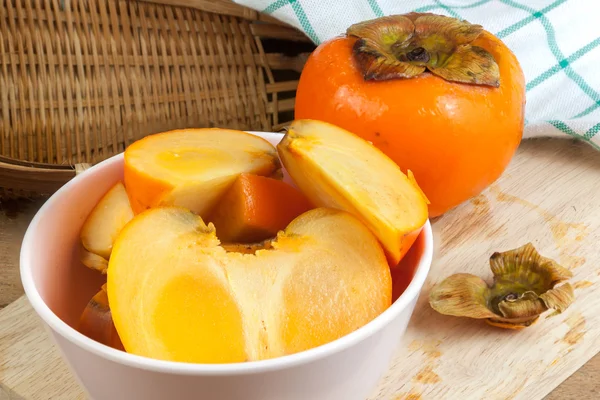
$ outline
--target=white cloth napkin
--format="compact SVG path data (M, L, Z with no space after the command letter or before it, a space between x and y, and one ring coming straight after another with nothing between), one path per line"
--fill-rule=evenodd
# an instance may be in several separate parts
M527 83L526 123L524 137L563 137L567 135L584 140L600 151L600 0L253 0L233 0L238 3L268 14L303 31L317 44L345 32L346 28L354 23L384 15L399 14L412 11L429 12L451 16L482 25L487 30L501 38L517 56L524 71Z

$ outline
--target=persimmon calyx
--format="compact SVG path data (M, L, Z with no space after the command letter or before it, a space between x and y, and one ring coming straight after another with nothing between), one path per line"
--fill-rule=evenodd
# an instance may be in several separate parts
M500 87L500 75L498 66L492 54L481 47L472 45L473 41L479 37L484 30L481 26L449 17L427 13L414 13L386 16L354 24L347 29L347 35L358 38L353 47L353 55L365 80L385 80L414 77L428 71L448 81Z
M518 248L503 252L495 252L490 258L490 265L494 279L491 286L478 276L466 273L460 273L449 276L431 290L429 299L431 307L441 314L485 320L488 324L502 328L519 329L529 326L538 320L541 314L551 309L558 313L564 312L574 300L573 288L567 280L572 277L572 272L553 261L540 255L530 242Z

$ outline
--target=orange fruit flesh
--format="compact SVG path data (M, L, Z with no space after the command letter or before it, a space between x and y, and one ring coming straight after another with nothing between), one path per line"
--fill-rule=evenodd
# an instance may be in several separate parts
M105 259L109 258L114 240L124 225L132 219L134 215L129 202L127 193L122 182L118 182L104 195L87 217L81 230L80 237L82 244L87 251L100 257Z
M125 151L124 180L133 210L137 214L151 207L173 205L186 207L204 217L219 200L241 172L270 176L279 173L280 167L275 148L264 139L241 131L208 128L172 131L148 136L130 145Z
M299 216L268 245L252 254L228 252L219 244L213 224L205 225L201 218L185 209L174 207L162 207L143 212L127 225L115 243L108 270L108 292L115 324L127 352L159 359L203 363L220 363L267 359L310 349L345 335L372 320L390 305L392 292L390 270L378 241L363 224L348 213L324 208L311 210Z
M250 243L257 242L273 237L296 217L313 207L301 192L292 186L280 180L251 174L241 174L222 198L211 214L207 219L215 225L219 239L224 242Z
M242 318L230 291L208 271L199 268L192 273L176 276L165 284L158 295L152 321L158 341L162 343L178 343L177 346L170 347L169 357L179 361L190 362L201 359L207 363L242 362L247 360L244 344Z
M414 242L428 218L427 200L411 175L405 175L393 161L372 145L350 132L325 122L310 120L296 120L291 125L285 137L277 146L282 162L295 183L310 200L317 206L334 208L346 211L360 219L375 235L379 240L386 252L390 265L396 266Z
M136 216L122 229L113 245L107 270L108 294L113 323L127 352L156 359L200 363L225 363L267 359L311 349L341 337L365 325L391 305L392 281L389 265L396 265L408 251L427 219L427 200L411 175L405 176L397 165L376 148L350 132L319 121L295 121L277 149L262 139L237 131L207 129L178 131L150 136L131 145L125 153L125 187ZM282 182L267 177L280 174L279 156L302 193ZM255 242L276 234L276 239L244 246L240 241Z
M376 237L370 236L368 240L359 242L350 230L338 236L336 245L324 245L319 252L302 249L303 253L293 272L288 278L282 294L283 302L281 321L283 328L281 332L286 355L320 346L340 338L354 331L369 322L391 305L392 285L390 271L383 253L374 260L373 269L366 268L356 261L357 254L370 254ZM330 229L349 229L345 225L341 225ZM330 256L331 252L336 252L335 257ZM354 247L353 251L349 250L350 246Z

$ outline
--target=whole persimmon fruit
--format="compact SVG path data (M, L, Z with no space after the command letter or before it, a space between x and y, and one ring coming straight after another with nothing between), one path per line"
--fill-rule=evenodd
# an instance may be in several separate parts
M445 16L421 13L410 13L379 18L352 25L343 36L322 43L309 57L301 75L296 97L295 118L323 120L348 130L371 142L396 162L404 172L412 170L418 183L430 201L430 217L438 216L481 192L501 175L514 154L522 138L525 98L524 75L516 57L502 41L478 25Z

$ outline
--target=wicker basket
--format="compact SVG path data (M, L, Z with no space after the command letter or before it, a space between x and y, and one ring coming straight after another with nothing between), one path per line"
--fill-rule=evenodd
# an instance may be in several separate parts
M173 0L157 2L124 0L3 0L0 16L0 196L32 196L50 194L75 175L76 166L96 163L122 151L130 143L145 135L175 128L216 126L240 129L276 131L293 118L294 97L298 78L307 56L315 48L304 34L269 17L225 0Z

